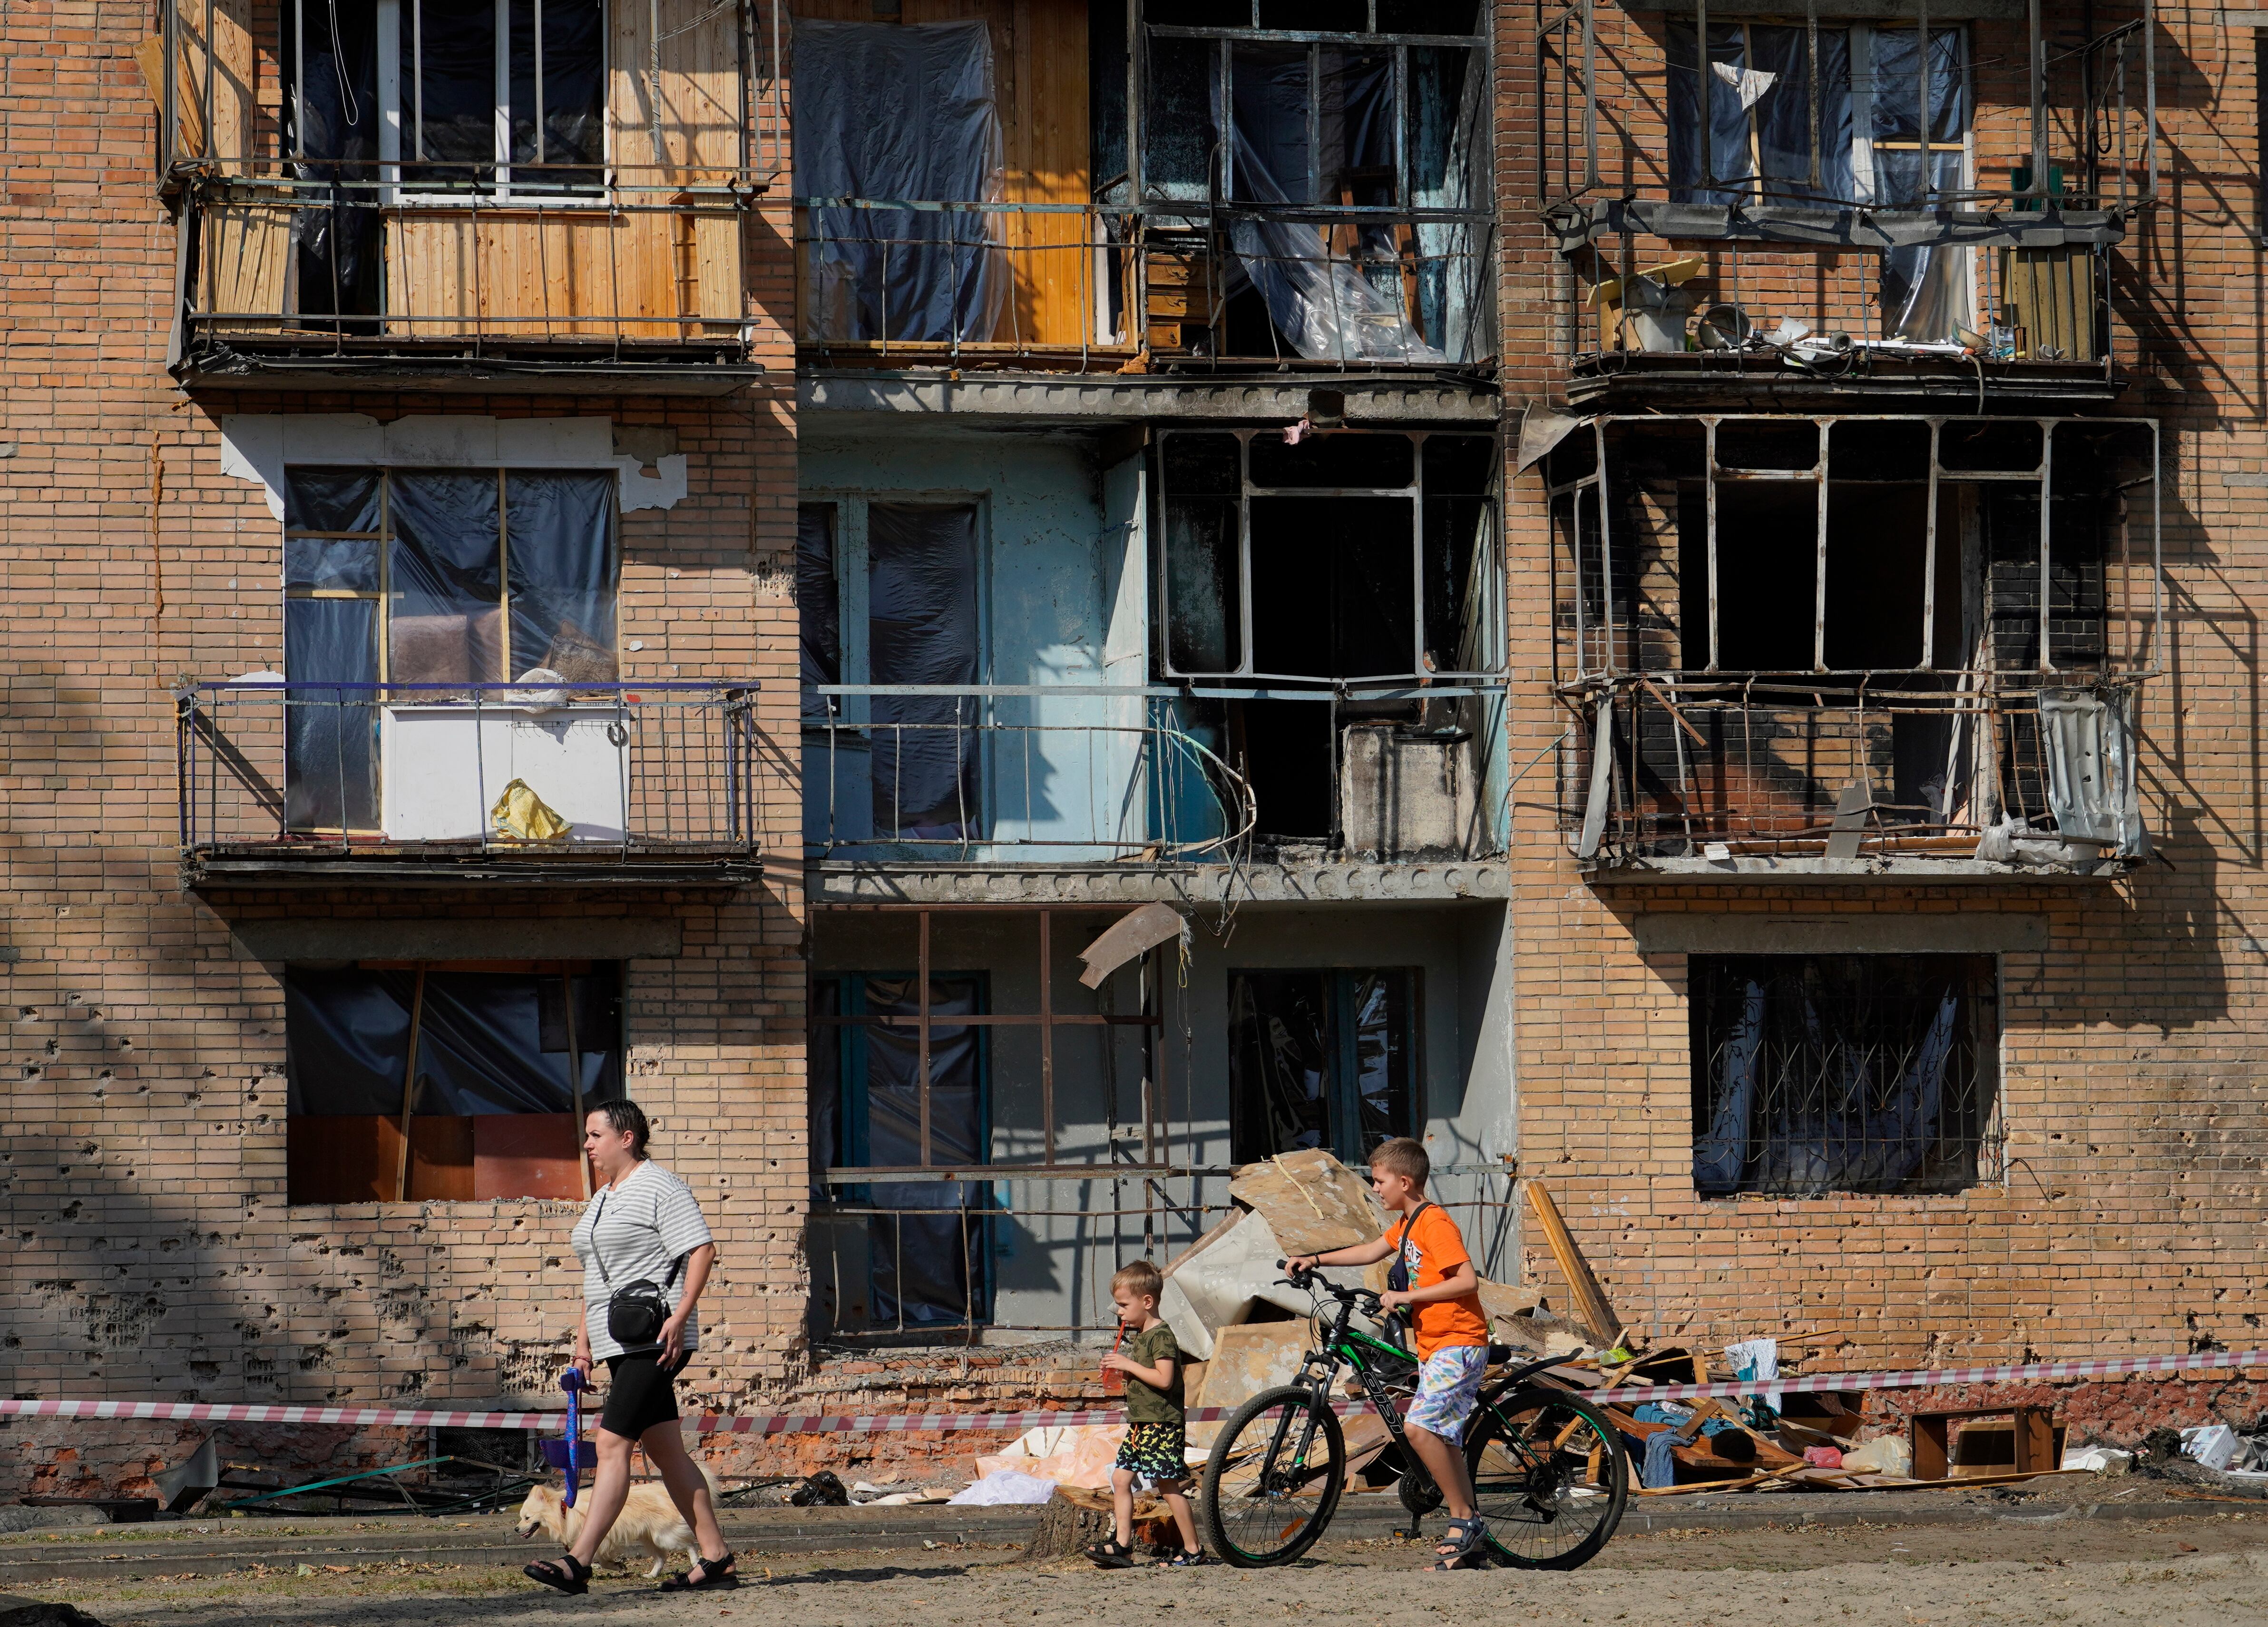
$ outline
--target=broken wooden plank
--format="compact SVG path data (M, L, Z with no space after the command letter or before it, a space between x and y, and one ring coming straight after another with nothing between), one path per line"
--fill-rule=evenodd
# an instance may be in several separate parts
M1624 1325L1607 1300L1602 1289L1568 1230L1551 1196L1541 1182L1531 1178L1526 1182L1529 1202L1559 1269L1569 1285L1577 1320L1589 1329L1595 1344L1602 1349L1614 1349L1623 1338Z

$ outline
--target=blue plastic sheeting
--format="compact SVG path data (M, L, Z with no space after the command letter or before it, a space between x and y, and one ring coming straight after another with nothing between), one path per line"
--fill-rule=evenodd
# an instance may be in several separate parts
M982 21L910 26L796 19L793 32L794 193L798 199L997 202L1003 191L1003 144L996 107L990 26ZM809 209L805 339L814 341L990 342L999 326L1009 280L998 242L997 216L973 210L920 210L820 207Z

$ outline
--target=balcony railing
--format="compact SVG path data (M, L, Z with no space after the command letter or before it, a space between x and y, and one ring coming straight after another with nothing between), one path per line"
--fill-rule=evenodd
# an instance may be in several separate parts
M1218 861L1240 852L1252 833L1256 811L1250 785L1201 740L1170 721L1138 691L834 685L806 689L803 758L806 847L814 857L961 862ZM1002 715L1057 713L1064 721L1027 721Z
M638 875L725 881L749 872L758 856L760 782L777 776L760 755L751 689L699 683L423 684L302 683L245 680L194 686L176 696L180 836L185 868L195 880L258 875L413 880L520 876L600 880Z
M2116 873L2148 853L2136 782L2139 675L2072 681L2006 673L1722 674L1660 672L1599 680L1564 697L1572 716L1560 750L1559 825L1579 858L1618 866L1689 859L1740 874L1740 860L1975 860L2077 873Z

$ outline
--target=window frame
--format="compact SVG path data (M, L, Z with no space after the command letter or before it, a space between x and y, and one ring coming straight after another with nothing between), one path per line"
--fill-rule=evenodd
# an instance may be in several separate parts
M459 186L436 189L429 180L405 180L405 170L439 162L423 155L422 22L426 0L375 0L378 36L379 129L381 196L387 203L426 208L527 207L600 210L615 207L618 180L615 167L615 124L610 107L614 69L612 5L600 0L600 151L598 184L577 188L539 180L523 185L513 182L512 91L514 59L511 47L512 0L493 0L496 38L502 45L492 61L492 144L488 172L472 168ZM536 88L537 166L544 160L542 0L533 0L534 35L531 79ZM412 49L406 59L401 49L404 6L409 8Z
M1420 963L1369 966L1238 966L1226 970L1224 991L1232 990L1236 978L1252 976L1313 976L1322 981L1327 1005L1326 1053L1331 1071L1324 1100L1326 1132L1322 1146L1351 1167L1362 1167L1371 1149L1363 1146L1358 1012L1360 985L1368 977L1398 977L1405 981L1408 1033L1403 1065L1409 1123L1399 1132L1422 1140L1427 1121L1425 1081L1425 973ZM1233 1162L1248 1162L1238 1152L1237 1096L1232 1074L1227 1081L1228 1136ZM1233 996L1224 1003L1229 1018L1228 1049L1232 1068L1236 1049Z

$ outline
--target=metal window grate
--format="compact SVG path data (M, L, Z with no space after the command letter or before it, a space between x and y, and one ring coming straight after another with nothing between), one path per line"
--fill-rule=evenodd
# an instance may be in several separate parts
M1993 1108L1998 1007L1996 965L1991 955L1691 956L1689 966L1696 1189L1702 1195L1951 1192L1998 1177L1999 1142Z

